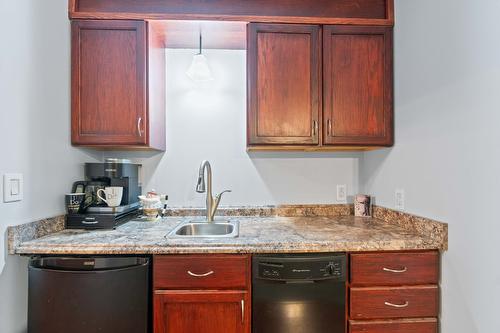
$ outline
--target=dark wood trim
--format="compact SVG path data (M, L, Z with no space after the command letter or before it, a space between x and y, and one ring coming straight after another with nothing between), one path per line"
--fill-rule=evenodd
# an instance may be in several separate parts
M105 0L84 2L86 0L70 0L71 5L69 12L70 19L97 19L142 20L148 19L161 20L217 20L271 23L333 24L360 25L371 25L392 26L394 21L393 0L352 0L353 6L348 6L348 1L330 4L331 8L325 8L320 16L317 11L305 12L309 7L297 8L297 3L289 0L282 0L263 2L259 1L248 1L222 0L205 3L183 0L177 0L173 4L166 1L160 2L156 0L142 0L139 7L138 1ZM313 1L308 1L307 6L325 6L324 2L319 1L315 5ZM266 9L261 9L265 3ZM382 6L386 8L382 12Z
M68 13L70 18L72 18L72 15L76 12L77 12L76 4L77 0L68 0Z
M362 25L385 26L394 26L393 19L364 19L342 18L320 18L298 17L249 16L223 15L205 15L173 14L149 14L119 13L100 13L78 12L70 13L70 19L91 19L100 20L104 19L123 20L196 20L219 21L237 21L261 23L302 24L333 25Z
M246 50L247 46L247 22L229 21L201 21L167 20L147 20L148 24L163 42L165 48L184 49L196 49L200 46L198 37L200 30L203 32L203 49Z
M391 26L394 26L395 22L394 5L394 0L387 0L386 5L386 11L387 9L386 16L387 20L389 21Z
M382 146L322 146L286 145L250 145L246 147L248 152L271 152L276 151L287 152L285 151L294 152L334 152L357 151L368 151L380 149L387 147Z

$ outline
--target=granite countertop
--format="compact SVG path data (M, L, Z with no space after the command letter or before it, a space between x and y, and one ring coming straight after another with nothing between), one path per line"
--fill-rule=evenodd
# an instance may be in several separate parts
M98 231L66 230L54 232L36 239L21 241L12 245L11 253L20 254L158 254L191 253L275 253L365 251L411 250L430 249L447 250L447 225L439 222L419 221L418 217L408 218L395 216L393 211L380 209L373 214L379 218L363 218L351 216L297 216L293 217L277 216L259 216L229 217L230 219L240 221L240 235L235 238L175 238L165 237L177 224L197 218L185 216L171 216L155 222L139 221L131 221L113 230ZM397 223L388 222L388 218L399 219Z

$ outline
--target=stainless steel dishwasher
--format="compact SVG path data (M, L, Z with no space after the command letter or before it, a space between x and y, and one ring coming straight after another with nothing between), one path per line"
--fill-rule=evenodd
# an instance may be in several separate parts
M127 257L36 257L31 259L29 264L28 333L88 333L92 332L115 333L147 333L150 324L149 315L150 304L149 299L149 258Z
M345 320L346 308L346 254L333 253L329 254L264 255L257 255L253 257L252 282L252 333L344 333L346 324Z

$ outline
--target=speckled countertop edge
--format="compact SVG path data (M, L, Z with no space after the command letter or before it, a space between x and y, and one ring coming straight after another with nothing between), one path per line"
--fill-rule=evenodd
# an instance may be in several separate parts
M57 233L64 229L64 217L58 217L8 228L9 254L67 254L71 253L86 254L106 253L104 254L171 253L236 253L319 252L390 250L407 250L430 249L447 250L448 246L447 224L381 207L374 206L373 212L374 218L355 218L363 224L367 231L373 222L380 230L393 232L393 238L379 239L362 239L356 236L344 239L340 238L321 240L321 235L307 235L299 240L278 238L264 240L262 236L255 238L246 238L246 241L233 243L223 242L216 244L204 241L193 241L183 244L178 242L157 244L149 244L135 240L129 240L127 235L120 235L127 240L121 244L92 242L83 245L78 243L59 246L34 240ZM236 207L222 208L219 213L222 216L253 216L252 226L256 229L267 226L257 221L271 222L283 216L299 218L286 220L280 227L296 229L295 221L307 221L308 228L312 222L317 227L339 220L338 218L345 217L348 221L352 220L352 205L289 205L273 207ZM183 208L169 210L170 220L202 215L205 210L196 208ZM345 237L352 231L350 228L341 230ZM173 225L162 231L164 233L172 229ZM271 228L268 232L277 232ZM329 219L320 219L327 216Z

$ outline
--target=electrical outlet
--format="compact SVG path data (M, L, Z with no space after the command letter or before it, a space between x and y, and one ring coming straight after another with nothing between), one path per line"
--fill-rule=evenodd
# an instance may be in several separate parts
M344 183L343 185L337 185L336 192L336 199L337 203L347 203L347 187Z
M398 210L403 211L405 208L405 194L404 189L396 189L395 192L395 209Z

